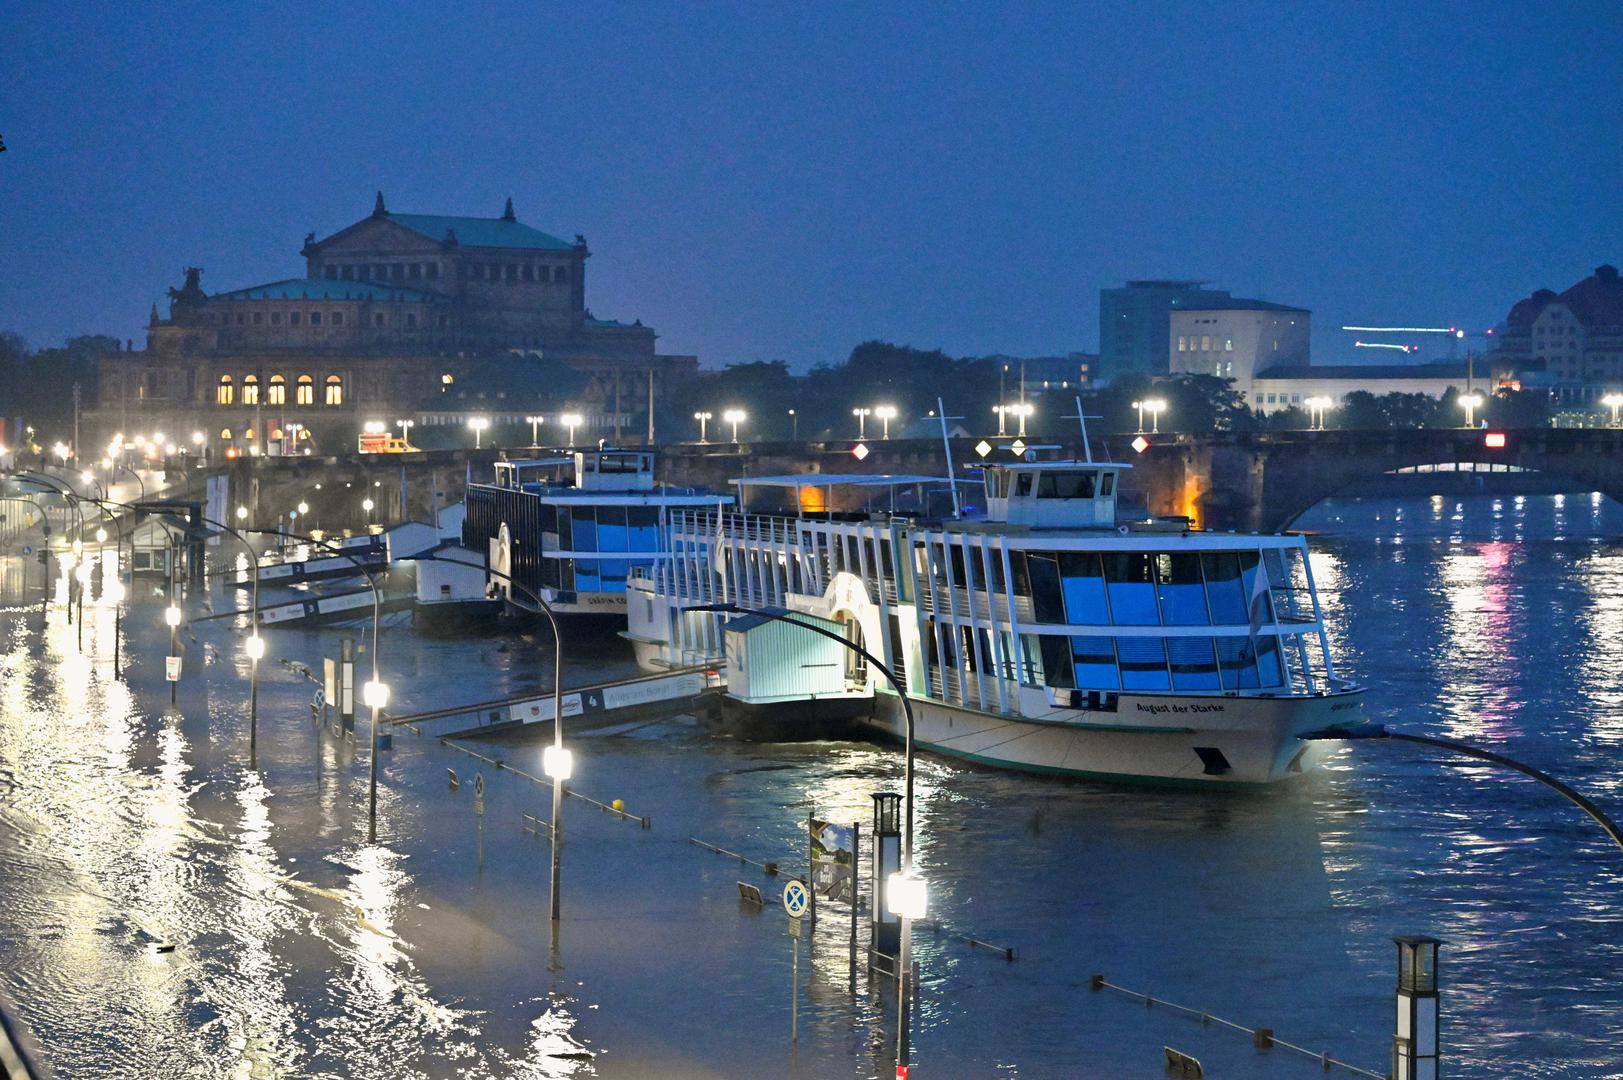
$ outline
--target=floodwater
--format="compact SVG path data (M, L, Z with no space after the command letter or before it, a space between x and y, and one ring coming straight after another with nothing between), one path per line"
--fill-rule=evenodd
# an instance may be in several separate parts
M650 818L646 831L573 799L566 803L561 924L554 942L547 915L548 842L524 831L524 815L549 816L548 790L404 730L380 756L378 843L367 843L366 718L358 747L312 723L310 669L366 628L273 629L260 678L258 768L248 765L247 670L230 617L188 624L178 707L168 707L162 601L142 582L125 614L125 682L112 679L113 608L87 603L82 645L57 604L41 630L37 565L25 589L11 563L0 621L0 982L57 1077L872 1077L893 1075L894 989L849 970L849 909L829 903L800 955L799 1044L789 1044L792 953L775 877L693 845L690 836L791 869L804 860L806 815L869 824L871 792L899 786L897 749L861 743L747 744L706 733L687 717L568 733L580 791ZM1400 743L1327 746L1321 769L1267 795L1145 791L1027 778L925 757L919 774L919 857L937 913L952 931L1018 950L1016 961L922 929L914 1076L1163 1078L1162 1046L1195 1054L1214 1078L1322 1076L1317 1061L1280 1048L1261 1053L1244 1034L1089 986L1091 975L1241 1023L1382 1074L1390 1067L1394 933L1440 936L1446 1072L1453 1077L1623 1077L1622 854L1577 810L1517 775ZM1314 510L1314 562L1342 671L1369 684L1371 716L1392 726L1486 744L1548 770L1622 812L1623 700L1623 510L1587 496L1348 501ZM436 640L397 622L384 627L380 658L399 713L549 688L551 646L543 633ZM566 681L582 684L631 672L629 652L599 639L567 652ZM517 742L480 749L538 774L539 744ZM243 602L221 589L185 600L193 616ZM766 910L740 904L736 881L762 886ZM483 773L485 814L475 814L474 776Z

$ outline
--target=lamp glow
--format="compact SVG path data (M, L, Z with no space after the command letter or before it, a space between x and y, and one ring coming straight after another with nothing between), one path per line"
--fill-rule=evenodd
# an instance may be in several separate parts
M176 605L169 605L165 610L164 617L166 625L172 628L178 627L182 620L182 612Z
M386 708L389 700L390 694L388 685L382 681L368 680L363 686L363 703L371 708L378 709Z
M562 782L570 779L573 772L573 755L571 750L560 746L550 745L543 750L543 772L551 779Z
M257 661L263 658L265 651L265 640L256 633L247 638L244 643L244 651L250 659Z
M96 539L98 543L105 543L108 536L106 529L103 527L99 527L95 534Z
M928 888L926 880L914 873L899 871L888 876L886 890L886 904L890 912L902 918L917 921L926 917L928 906Z

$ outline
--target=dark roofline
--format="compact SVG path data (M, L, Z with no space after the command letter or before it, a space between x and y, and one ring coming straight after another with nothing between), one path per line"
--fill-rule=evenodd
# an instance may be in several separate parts
M1269 368L1253 376L1253 381L1283 379L1349 379L1382 380L1420 378L1465 378L1468 373L1467 361L1438 361L1411 365L1360 364L1325 365L1281 365Z
M1227 311L1244 310L1272 311L1311 314L1311 310L1303 308L1254 299L1236 297L1216 303L1199 306L1183 307L1178 310L1185 312Z

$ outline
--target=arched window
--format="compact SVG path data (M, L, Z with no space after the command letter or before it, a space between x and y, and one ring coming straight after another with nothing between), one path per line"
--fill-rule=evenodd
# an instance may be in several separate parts
M309 375L301 375L297 378L296 395L296 403L301 406L314 405L314 389L313 378Z
M344 393L342 379L336 375L329 375L325 381L325 404L329 406L339 406L343 404Z
M232 431L228 428L221 429L220 436L221 440L228 441L232 439Z
M249 374L244 377L242 389L242 404L247 405L258 405L260 401L260 387L257 375Z
M286 404L285 381L283 375L277 374L270 377L267 389L267 403L273 405L282 405Z
M217 393L217 404L230 405L234 403L234 389L232 375L226 374L220 377Z

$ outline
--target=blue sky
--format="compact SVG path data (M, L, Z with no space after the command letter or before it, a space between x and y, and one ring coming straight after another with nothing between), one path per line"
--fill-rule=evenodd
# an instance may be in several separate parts
M366 214L379 187L394 210L497 215L510 194L523 221L591 243L588 301L599 317L640 318L659 329L665 351L697 352L707 365L779 357L802 369L874 336L960 354L1045 353L1097 347L1097 290L1131 277L1184 276L1314 310L1316 362L1368 361L1339 323L1490 325L1534 287L1564 288L1602 262L1623 262L1623 4L1250 3L814 5L48 5L31 0L8 7L0 98L0 325L43 345L83 331L139 338L148 308L190 263L203 266L214 291L300 274L304 233L326 234Z

